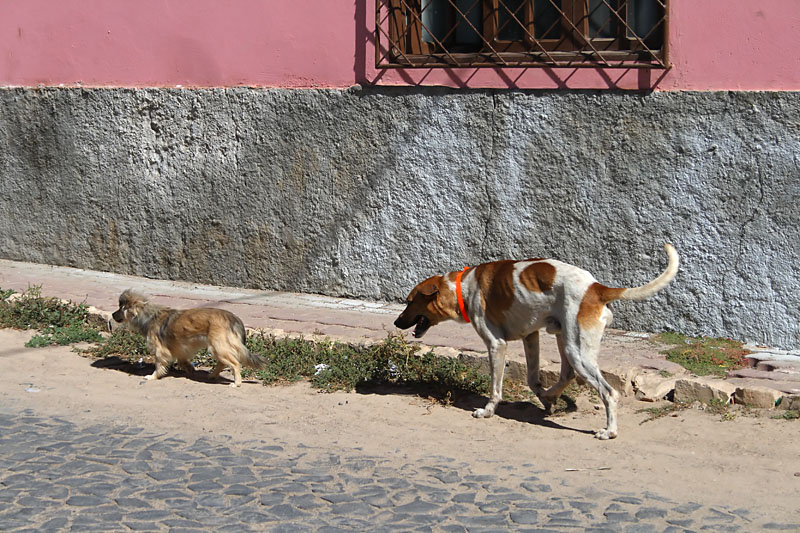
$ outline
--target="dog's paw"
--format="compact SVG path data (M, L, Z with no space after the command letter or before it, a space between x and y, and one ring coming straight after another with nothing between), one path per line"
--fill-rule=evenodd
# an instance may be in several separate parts
M145 379L149 381L157 379L155 375L151 374L145 377Z
M494 414L493 410L482 408L478 408L471 414L475 418L490 418Z
M546 397L539 397L541 403L542 403L545 414L553 414L556 403L555 399L551 399Z
M616 431L609 431L608 429L604 429L596 432L595 437L600 440L608 440L613 439L617 437Z
M235 383L231 383L230 382L229 387L233 388L237 388L241 386L239 385L234 382Z

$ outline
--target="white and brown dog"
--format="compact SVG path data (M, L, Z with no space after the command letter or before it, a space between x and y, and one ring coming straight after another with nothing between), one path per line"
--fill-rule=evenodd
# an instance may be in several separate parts
M665 244L669 264L660 276L643 286L632 288L611 288L598 283L590 273L580 268L552 259L506 260L487 263L461 271L430 277L413 288L407 299L407 306L394 323L399 329L415 326L414 336L419 338L432 326L448 319L471 323L486 344L489 354L491 384L490 399L484 408L477 409L472 415L477 418L491 417L502 398L503 378L507 341L523 340L526 357L528 384L549 411L576 374L597 390L605 406L607 419L606 428L595 433L598 439L613 439L618 433L616 410L619 395L604 379L596 362L604 329L611 323L612 314L606 305L613 300L642 300L654 295L670 283L678 271L679 259L673 245ZM556 335L561 358L561 374L558 382L548 390L543 390L539 381L539 331L543 328Z

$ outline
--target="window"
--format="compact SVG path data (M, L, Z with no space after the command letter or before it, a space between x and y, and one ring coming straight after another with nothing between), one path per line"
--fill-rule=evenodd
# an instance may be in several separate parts
M667 45L668 0L376 0L376 65L380 68L403 67L616 67L668 68Z

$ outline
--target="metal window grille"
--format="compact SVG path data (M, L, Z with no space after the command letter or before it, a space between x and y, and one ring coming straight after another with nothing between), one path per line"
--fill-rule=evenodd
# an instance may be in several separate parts
M668 68L668 0L376 0L376 67L381 68L480 67L597 67Z

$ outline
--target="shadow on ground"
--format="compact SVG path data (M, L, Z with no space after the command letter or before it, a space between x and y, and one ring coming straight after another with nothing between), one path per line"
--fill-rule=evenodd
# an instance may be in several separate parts
M155 365L151 363L134 363L120 358L116 356L112 356L102 359L98 359L92 362L90 366L97 368L117 370L132 375L144 378L153 373L155 369ZM196 369L191 375L175 368L171 368L167 375L159 379L179 378L201 383L230 385L234 381L221 376L213 380L209 380L210 370L204 369Z
M467 392L459 391L445 399L441 398L440 391L434 386L417 385L375 384L361 384L356 389L357 393L364 394L415 396L424 398L471 413L476 409L484 406L487 401L486 397ZM495 412L496 417L507 419L553 429L568 430L586 434L594 434L593 431L573 428L559 424L543 409L527 401L504 402L500 403ZM565 412L571 412L577 409L575 402L566 396L561 396L567 405ZM476 423L484 422L476 419Z

